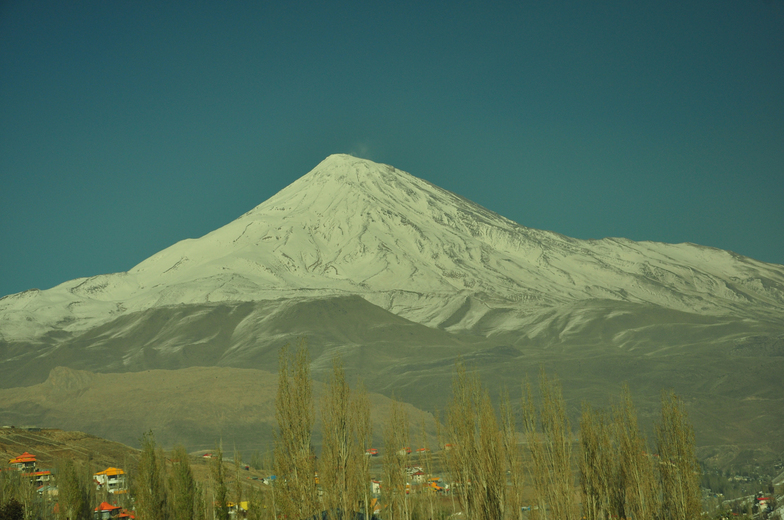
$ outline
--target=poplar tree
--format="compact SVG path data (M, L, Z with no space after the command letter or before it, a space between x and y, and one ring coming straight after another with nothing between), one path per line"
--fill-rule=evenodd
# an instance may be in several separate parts
M383 476L383 495L389 514L389 520L410 520L410 511L408 497L406 492L407 476L407 454L406 449L409 445L409 421L408 416L401 403L393 398L391 410L384 433Z
M447 421L448 435L452 447L447 456L447 461L454 479L459 483L458 498L467 517L482 520L503 518L506 506L506 465L505 440L487 392L483 390L476 375L468 374L464 366L459 362L453 382L453 398L448 410Z
M222 444L219 444L216 449L216 456L212 458L211 474L213 482L213 499L214 515L217 520L229 520L229 508L227 503L228 489L227 491L225 468L223 462L223 455Z
M419 462L425 474L425 482L424 489L427 507L427 511L421 517L432 519L436 518L435 503L435 492L430 486L430 479L433 473L433 468L432 453L429 445L426 427L425 419L423 418L421 427L420 440Z
M684 520L698 518L701 513L701 505L699 475L699 466L696 459L694 433L681 400L672 392L665 392L662 396L662 406L660 422L656 426L657 445L660 458L661 488L663 500L660 517L665 520Z
M72 460L67 459L59 466L57 474L58 497L59 503L59 514L60 518L74 520L86 520L91 517L90 504L88 500L89 493L85 484L80 477L78 470Z
M10 518L15 518L20 513L24 519L43 518L50 512L48 493L38 494L34 481L17 471L0 471L0 519L4 518L1 512L4 506Z
M618 464L616 489L620 490L622 494L619 501L622 505L617 511L619 516L638 518L653 518L659 510L659 490L652 460L648 452L648 447L638 428L637 415L628 386L624 384L620 403L616 407L614 412L617 437Z
M205 498L205 491L203 487L197 484L195 488L194 499L194 520L206 520L207 516L207 504Z
M509 484L506 494L506 508L511 518L522 520L523 516L524 467L521 448L517 441L517 434L514 416L508 392L505 388L502 394L500 410L506 467L509 478Z
M694 451L694 435L681 402L671 393L663 394L661 422L656 425L657 443L661 460L656 464L638 427L637 416L628 387L624 385L621 401L613 407L612 422L604 416L595 414L588 404L583 405L580 436L581 453L580 468L584 515L587 520L600 520L611 518L682 520L697 518L701 515L701 508L698 465Z
M617 484L618 476L617 449L610 431L614 426L604 414L596 414L588 403L583 402L580 424L580 481L582 497L583 511L586 520L604 520L610 518L613 513L617 516L617 505L620 495Z
M331 378L322 401L321 409L323 432L322 454L320 462L319 480L323 491L323 503L329 517L335 517L338 511L345 515L353 515L361 498L364 503L367 498L362 488L368 486L364 447L367 442L369 418L369 409L366 398L354 394L346 381L340 358L334 358Z
M174 520L194 520L199 507L197 503L197 488L189 461L189 457L185 448L181 445L174 448L172 455L172 469L169 478L169 503L171 507L170 517Z
M574 492L574 480L571 467L572 456L571 432L560 387L556 381L550 380L542 368L540 375L541 406L538 414L533 398L530 383L524 384L523 405L524 429L532 460L532 476L535 502L538 508L532 512L532 518L551 518L555 520L570 520L578 517L576 506L577 501Z
M320 511L315 480L316 465L312 447L313 404L312 397L312 385L309 372L309 357L304 341L300 341L295 357L290 355L286 346L281 351L279 361L279 377L276 401L276 416L278 427L275 442L275 468L277 475L277 492L278 504L283 514L291 519L302 519L314 516Z
M165 470L164 459L155 442L152 430L142 435L141 442L142 450L136 477L134 481L137 517L141 520L165 520L167 516L167 500L165 484Z
M242 462L242 458L241 454L237 449L235 444L234 449L234 458L233 458L235 478L234 485L234 500L238 508L240 505L243 500L243 489L241 476Z
M247 495L248 507L246 519L250 520L262 520L263 514L263 509L259 490L251 485Z
M360 459L360 464L358 476L359 486L359 498L362 504L365 519L370 519L370 456L366 455L368 449L371 448L372 432L372 427L370 411L370 403L367 390L362 381L358 381L357 388L352 404L352 417L356 430L356 439L358 446Z

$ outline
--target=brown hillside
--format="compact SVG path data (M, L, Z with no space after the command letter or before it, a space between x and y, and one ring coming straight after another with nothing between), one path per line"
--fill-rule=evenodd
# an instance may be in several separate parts
M0 390L0 423L82 431L132 446L139 446L140 435L153 429L157 442L168 448L181 442L189 451L210 450L222 439L224 448L229 451L235 446L248 456L252 450L268 451L272 446L276 424L274 405L278 375L261 370L218 367L196 367L177 370L160 370L115 374L100 374L59 367L53 369L45 382L34 386ZM370 394L375 439L379 439L392 400L379 394ZM405 404L412 424L412 432L419 433L424 418L430 431L434 432L434 420L432 415ZM314 398L318 404L324 384L314 382ZM320 442L318 432L314 442Z

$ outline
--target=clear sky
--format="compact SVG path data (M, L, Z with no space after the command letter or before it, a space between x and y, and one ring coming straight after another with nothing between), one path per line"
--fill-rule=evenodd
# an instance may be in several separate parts
M562 0L383 2L63 1L3 0L0 11L0 295L53 286L73 278L126 270L180 239L200 237L240 216L301 176L331 153L349 153L392 165L466 197L524 225L580 238L622 237L675 243L690 242L731 250L764 261L784 264L784 0L661 0L653 2Z

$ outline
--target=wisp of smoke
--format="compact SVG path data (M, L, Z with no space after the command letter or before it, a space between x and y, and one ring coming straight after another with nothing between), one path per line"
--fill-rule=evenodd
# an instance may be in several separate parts
M369 145L365 143L355 143L348 152L351 156L359 158L368 159L372 159Z

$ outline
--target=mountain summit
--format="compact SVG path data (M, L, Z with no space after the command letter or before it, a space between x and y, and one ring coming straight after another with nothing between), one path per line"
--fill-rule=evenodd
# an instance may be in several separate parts
M163 306L353 294L413 322L457 330L474 330L484 335L515 329L542 314L577 301L606 300L652 304L669 309L708 315L780 319L784 312L784 268L719 250L690 244L675 245L614 239L584 241L521 226L472 202L393 167L346 155L331 155L304 176L236 220L200 238L184 240L150 257L127 272L70 281L49 290L21 293L0 300L0 338L31 338L52 330L81 331L125 314Z

